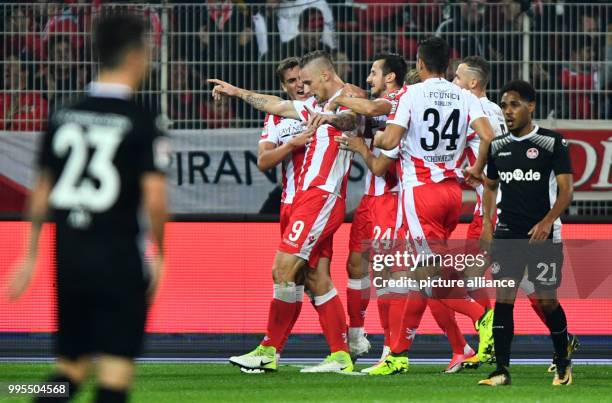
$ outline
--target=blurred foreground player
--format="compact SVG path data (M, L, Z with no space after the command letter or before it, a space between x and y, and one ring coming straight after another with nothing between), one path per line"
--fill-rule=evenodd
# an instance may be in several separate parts
M491 241L492 271L495 280L514 280L514 287L497 287L493 327L494 343L497 369L478 384L494 386L511 384L509 369L511 344L514 332L513 308L517 290L526 269L528 278L534 285L539 307L543 314L554 345L556 370L553 382L555 386L572 384L572 376L566 317L564 311L557 298L557 288L561 285L563 260L560 216L571 203L573 190L571 164L566 140L558 133L539 127L532 122L536 95L532 86L524 81L512 81L504 86L500 104L510 133L494 139L489 150L483 200L484 213L481 240L485 249ZM498 223L493 234L492 219L496 208L497 187L501 188L502 197L497 206L499 210Z
M133 360L141 351L148 305L158 283L163 259L163 230L166 219L166 183L162 170L169 163L167 142L148 114L133 102L132 95L148 72L148 51L143 20L133 15L107 16L98 23L94 34L100 65L98 81L91 83L86 97L73 105L58 111L52 116L43 140L38 162L38 178L31 196L29 213L32 225L27 256L11 282L10 297L17 298L25 291L34 271L40 229L50 207L56 227L58 326L56 345L58 358L55 372L47 381L68 383L71 399L87 376L93 356L97 355L97 379L96 402L125 402L134 372ZM137 211L142 206L146 211L159 255L152 268L145 264L143 256L146 230Z

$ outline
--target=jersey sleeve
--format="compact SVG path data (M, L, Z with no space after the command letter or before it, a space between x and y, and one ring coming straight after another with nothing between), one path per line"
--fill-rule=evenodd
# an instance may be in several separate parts
M274 115L268 114L265 119L260 138L259 143L266 142L272 143L276 145L280 145L280 140L278 134L278 129L275 123Z
M468 118L468 122L471 128L472 122L478 119L483 117L488 118L484 110L480 100L474 95L466 91L463 92L466 93L467 97Z
M572 174L571 160L569 155L568 142L563 137L559 136L556 139L552 158L553 170L555 175L564 174Z
M486 170L486 174L489 179L494 180L498 180L499 178L499 174L496 166L494 160L492 153L492 149L493 148L489 147L488 154Z
M156 172L165 174L169 168L170 162L170 145L169 140L162 127L162 122L160 118L154 119L150 116L145 116L141 127L142 133L138 134L141 140L139 154L140 156L139 173L142 174L149 172Z
M387 157L391 159L395 160L399 159L399 146L396 147L390 150L386 150L380 149L380 152Z
M409 96L408 97L407 92L403 92L399 99L396 103L392 103L392 108L387 120L387 125L392 124L398 125L406 129L408 128L411 116L411 108Z
M307 102L303 101L293 100L293 105L296 111L300 118L303 122L307 122L310 115L310 113L306 107L306 103ZM311 107L312 109L312 105L308 105Z
M56 177L59 171L59 160L54 154L52 149L53 137L55 136L56 126L53 124L53 120L49 120L47 127L40 141L39 152L37 158L37 165L40 170L47 170L51 172L54 177Z

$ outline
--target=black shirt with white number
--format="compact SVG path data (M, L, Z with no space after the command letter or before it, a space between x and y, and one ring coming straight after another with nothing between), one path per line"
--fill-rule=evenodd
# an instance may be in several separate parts
M530 229L545 217L555 203L557 195L556 175L572 173L567 141L559 133L536 126L532 132L522 137L516 137L512 134L508 134L495 138L492 142L489 150L487 168L487 178L500 181L501 199L498 204L499 214L499 222L504 224L514 232L526 236ZM560 241L561 221L557 218L551 232L552 238Z
M140 220L141 188L141 177L148 172L161 172L168 160L166 139L156 125L153 117L127 97L100 95L90 95L75 104L53 114L43 138L38 164L40 169L49 170L53 179L53 187L49 199L53 220L56 224L58 255L66 251L78 254L81 247L99 245L98 252L117 250L126 246L138 247L137 237L144 230Z

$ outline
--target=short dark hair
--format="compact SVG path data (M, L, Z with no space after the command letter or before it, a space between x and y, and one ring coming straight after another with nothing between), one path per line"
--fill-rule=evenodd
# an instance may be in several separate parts
M536 92L533 86L529 83L525 81L521 80L514 80L505 84L501 90L500 95L500 99L506 92L513 91L518 93L521 99L527 102L534 102L536 97Z
M333 69L334 67L330 54L326 51L322 50L316 50L307 53L300 58L299 66L302 68L311 62L318 59L323 59L325 63L329 64L329 67Z
M382 71L384 75L391 73L395 73L395 81L397 85L401 87L404 81L408 67L407 63L403 57L397 54L382 54L374 57L373 59L374 61L381 60L383 61L382 67Z
M479 82L482 88L486 87L490 79L490 66L488 62L484 58L480 56L470 56L465 58L460 62L467 65L471 71L477 73Z
M134 14L111 14L100 19L95 28L94 35L95 50L100 64L102 68L117 68L123 61L126 51L141 48L145 46L145 34L147 31L147 27L142 17Z
M450 50L448 42L444 39L440 37L430 37L421 41L419 44L417 55L424 63L427 69L432 73L445 74L449 64L450 54Z
M281 83L285 83L284 77L284 73L288 70L292 69L298 66L300 62L299 58L295 57L290 57L280 61L276 69L276 73Z

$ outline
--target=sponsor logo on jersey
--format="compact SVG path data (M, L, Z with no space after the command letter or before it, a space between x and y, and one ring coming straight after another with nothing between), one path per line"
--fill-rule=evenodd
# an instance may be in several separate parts
M509 156L513 154L509 151L505 152L502 152L498 153L498 156L500 157Z
M538 181L542 178L540 172L535 171L531 170L527 171L526 172L518 168L513 171L501 172L499 174L501 180L507 184L513 181L520 182L527 182Z
M539 152L537 148L529 148L526 153L527 158L531 159L535 159L538 157L539 153Z

